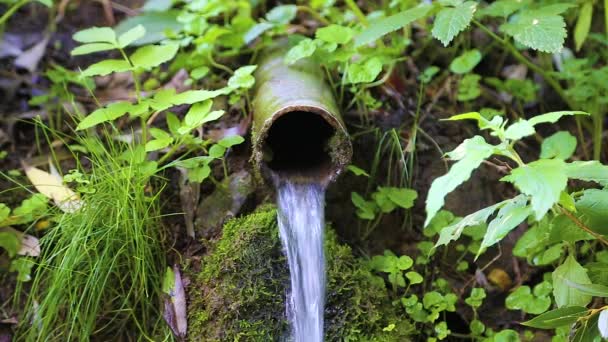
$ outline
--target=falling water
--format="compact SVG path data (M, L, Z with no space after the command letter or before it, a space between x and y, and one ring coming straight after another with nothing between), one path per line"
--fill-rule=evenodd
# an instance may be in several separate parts
M287 316L291 324L294 342L323 342L323 319L325 288L325 265L323 245L324 213L324 188L318 184L300 184L284 181L277 186L278 192L278 204L279 210L278 221L282 243L287 256L290 271L291 283L291 292L288 296L287 305Z

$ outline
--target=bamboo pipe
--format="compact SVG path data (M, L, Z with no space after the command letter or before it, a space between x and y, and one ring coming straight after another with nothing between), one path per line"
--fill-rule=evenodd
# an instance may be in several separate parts
M280 44L267 51L258 64L255 74L256 82L253 103L253 125L252 132L253 152L252 159L257 175L272 181L287 179L297 182L317 182L325 185L334 180L350 161L352 154L352 147L331 88L324 81L320 66L310 60L301 60L289 67L283 62L287 48L285 44Z

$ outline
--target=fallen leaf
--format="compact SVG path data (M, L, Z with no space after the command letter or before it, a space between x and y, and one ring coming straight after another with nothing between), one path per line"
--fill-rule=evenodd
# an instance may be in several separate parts
M503 269L499 268L493 268L490 272L486 278L493 284L499 287L502 291L506 291L512 286L512 282L511 278L508 273L506 273Z
M38 238L28 234L23 234L21 241L21 248L17 254L24 256L28 256L35 257L39 256L41 251L40 246Z
M30 72L36 71L39 62L44 55L49 39L46 37L24 52L17 57L14 62L15 66L26 69Z
M22 162L23 167L27 177L32 183L38 192L51 199L54 201L58 208L67 213L71 213L76 211L82 207L83 203L79 198L79 196L62 183L62 178L26 164Z
M168 290L169 297L164 302L164 310L163 317L175 335L179 337L185 337L187 332L187 312L185 292L178 264L173 266L174 281L173 288Z

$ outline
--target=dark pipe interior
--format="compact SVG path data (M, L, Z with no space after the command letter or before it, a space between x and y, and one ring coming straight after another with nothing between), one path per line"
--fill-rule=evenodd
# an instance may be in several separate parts
M264 153L264 160L270 169L281 174L288 173L309 174L314 173L310 176L323 176L314 174L328 171L331 165L331 159L328 153L327 143L335 133L335 128L330 125L321 115L310 112L297 111L284 114L275 120L269 130L265 140Z

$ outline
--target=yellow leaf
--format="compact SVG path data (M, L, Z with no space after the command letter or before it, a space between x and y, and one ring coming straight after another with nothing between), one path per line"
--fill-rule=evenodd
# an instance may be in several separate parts
M82 202L79 198L79 196L66 186L63 183L61 178L39 169L22 163L27 177L32 183L38 192L53 200L59 209L67 213L71 213L76 211L82 206Z

